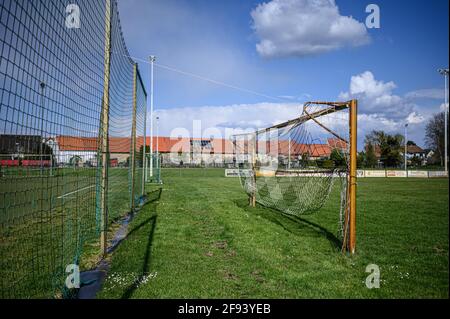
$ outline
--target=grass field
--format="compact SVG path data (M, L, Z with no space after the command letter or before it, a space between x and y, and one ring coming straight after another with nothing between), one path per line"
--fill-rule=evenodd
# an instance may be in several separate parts
M67 275L64 270L68 264L80 262L82 267L88 267L99 258L99 220L96 208L96 168L82 168L76 169L54 169L51 176L47 168L41 176L39 170L3 171L4 175L0 179L0 275L1 279L0 298L49 298L61 296L61 288ZM129 168L110 168L109 173L108 198L109 226L117 219L130 212ZM135 192L140 193L140 176L136 176ZM137 175L141 173L141 169L136 169ZM79 254L84 254L81 259Z
M319 213L300 219L284 216L278 212L262 207L250 208L237 178L225 178L223 170L169 169L163 171L164 184L161 198L146 205L129 225L129 236L111 256L111 266L106 282L98 297L103 298L448 298L448 179L358 179L357 253L354 257L342 256L337 238L339 190L334 189L326 205ZM378 264L381 272L381 288L368 290L365 285L367 264Z

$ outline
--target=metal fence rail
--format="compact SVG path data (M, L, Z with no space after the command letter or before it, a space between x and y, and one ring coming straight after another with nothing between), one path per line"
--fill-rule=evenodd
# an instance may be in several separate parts
M108 226L112 220L125 214L138 205L143 191L143 164L136 155L143 143L145 134L146 93L136 63L130 59L121 29L116 0L33 1L25 0L1 0L0 5L0 256L1 298L53 298L66 297L71 293L65 287L66 266L82 262L87 248L98 250L98 245L106 246Z

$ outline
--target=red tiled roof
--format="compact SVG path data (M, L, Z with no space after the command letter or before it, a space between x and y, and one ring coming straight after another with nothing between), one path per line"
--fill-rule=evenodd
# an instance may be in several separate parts
M59 136L57 136L56 140L61 151L97 151L97 138L91 137ZM158 145L159 152L164 153L172 152L176 153L180 151L185 152L189 152L191 148L191 140L208 140L210 139L186 138L153 137L153 149L155 152ZM131 144L131 138L125 137L109 137L109 149L111 153L126 153L130 152ZM223 139L211 139L211 149L203 148L203 152L226 153L233 154L233 145L231 141ZM143 143L143 137L137 137L136 142L138 149ZM146 145L150 145L150 137L146 137Z
M61 151L97 151L97 138L91 137L60 136L57 136L56 139L58 146ZM109 151L112 153L129 153L131 146L131 139L124 137L109 137Z
M416 145L407 145L407 153L412 154L421 154L426 152L420 147Z
M327 144L318 144L320 143L309 144L297 143L293 141L290 142L286 140L281 140L277 141L258 141L258 154L268 154L274 156L280 155L289 156L295 156L307 154L312 157L327 157L331 154L332 148ZM246 153L251 152L253 147L251 142L247 141L238 142L237 150L241 153Z
M313 157L328 157L331 153L332 149L345 146L342 141L333 139L328 139L328 144L302 144L291 141L290 146L288 141L283 140L278 142L264 141L258 141L258 151L274 155L280 154L288 156L289 152L293 156L307 154ZM230 154L234 154L234 145L230 140L224 139L219 139L181 138L159 137L153 137L153 150L156 151L157 146L160 153L176 153L180 152L187 153L191 151L191 141L209 141L212 146L202 148L202 153ZM56 138L60 151L97 151L97 138L89 137L59 136ZM110 137L110 153L130 153L131 139L124 137ZM138 150L143 143L143 137L137 137L136 143ZM248 145L246 141L243 146L237 146L243 148L239 152L249 152ZM150 145L150 137L146 137L146 145Z
M348 148L348 143L340 139L336 138L328 138L327 141L329 146L333 149L337 149L344 150Z
M80 137L70 136L57 136L56 141L61 151L97 151L97 138Z

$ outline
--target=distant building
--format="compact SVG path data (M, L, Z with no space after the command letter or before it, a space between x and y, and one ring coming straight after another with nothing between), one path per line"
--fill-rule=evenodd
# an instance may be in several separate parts
M243 163L250 163L252 154L248 144L237 146L230 140L217 138L187 138L153 137L153 152L161 154L161 162L163 166L204 166L233 166ZM311 160L328 159L333 149L345 150L348 144L337 139L329 138L325 144L299 144L294 142L280 141L276 143L269 141L259 141L257 147L258 159L261 163L278 155L278 160L282 163L287 163L290 155L290 162L294 163L307 159ZM79 158L79 166L86 162L97 163L97 138L65 136L56 136L55 154L60 164L69 164L74 157ZM127 165L129 159L131 147L131 138L110 137L109 150L115 166ZM143 145L143 137L137 137L136 144ZM145 145L150 146L150 137L146 137ZM141 153L142 147L138 147L137 151Z
M45 139L38 135L26 135L0 134L0 166L8 167L11 166L26 166L30 167L51 166L54 153L53 146L54 141L51 138Z
M428 153L420 147L416 145L407 145L407 158L408 164L411 164L411 159L415 157L420 159L422 161L421 165L425 165L427 160ZM383 165L381 159L381 149L379 145L374 145L374 152L377 159L378 167L382 167ZM403 158L404 155L404 145L401 149L400 153ZM365 148L365 149L367 153L367 144Z
M407 145L407 158L413 157L416 156L422 158L424 158L426 155L426 151L424 150L420 147L416 145Z
M409 165L411 161L414 158L416 158L420 160L421 165L426 165L427 161L427 152L423 149L420 147L416 145L407 145L407 160Z
M87 162L91 162L96 163L97 159L97 137L87 137L65 136L56 136L55 154L57 159L57 163L61 165L73 163L75 158L77 165L80 165Z

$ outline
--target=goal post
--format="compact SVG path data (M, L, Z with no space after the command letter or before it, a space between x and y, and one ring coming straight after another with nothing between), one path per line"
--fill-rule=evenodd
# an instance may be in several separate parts
M153 152L155 153L147 153L145 154L146 158L146 170L145 174L146 176L146 180L145 180L147 184L162 184L161 171L162 154L158 152Z
M350 199L349 220L349 241L348 250L351 254L355 254L356 242L356 202L357 180L357 100L351 100L349 108L350 120L349 127L350 125L350 167L349 171L350 171L349 195Z
M321 209L329 196L336 181L340 181L341 195L338 232L342 240L342 250L354 254L356 245L356 216L357 140L357 100L342 102L308 102L303 105L301 115L294 119L249 133L233 135L231 139L236 153L241 152L247 160L251 170L239 169L241 184L249 197L250 206L257 204L278 210L285 214L299 216L314 213Z

